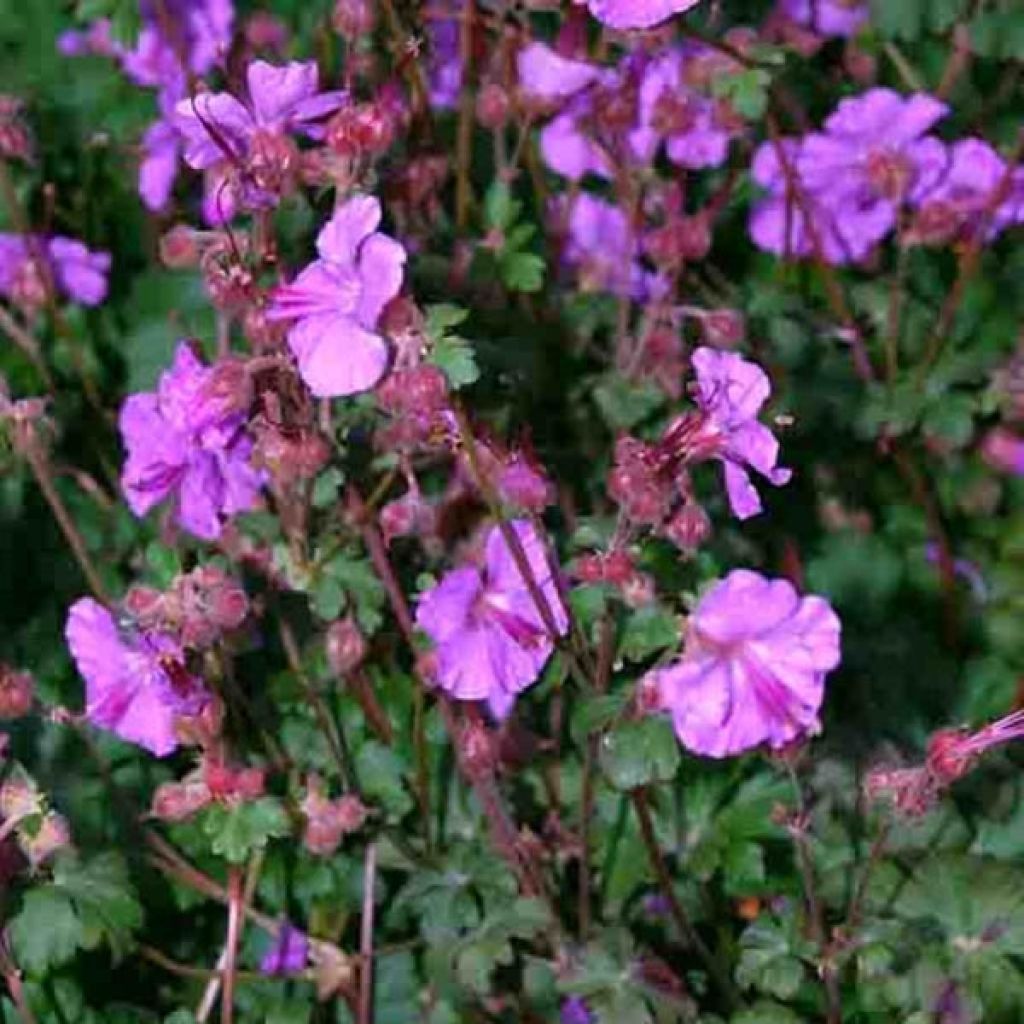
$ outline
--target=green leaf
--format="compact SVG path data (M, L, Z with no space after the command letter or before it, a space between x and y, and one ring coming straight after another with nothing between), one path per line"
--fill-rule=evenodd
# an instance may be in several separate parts
M972 46L977 55L999 59L1024 59L1024 20L1019 12L984 12L974 17L969 24Z
M47 886L27 892L20 912L9 925L16 961L19 966L31 974L44 974L51 968L67 963L74 955L82 943L82 928L69 895L51 886Z
M661 717L650 717L625 723L603 737L598 749L601 768L615 788L626 791L674 778L681 760L677 741L668 720Z
M490 228L502 231L511 226L517 217L521 205L513 200L509 187L506 183L496 179L489 187L485 197L484 209L486 225Z
M11 923L11 934L18 962L27 971L40 974L71 959L78 949L94 949L102 943L108 946L116 958L130 949L132 933L142 924L142 912L120 856L111 851L84 861L71 852L60 857L55 862L52 882L32 890L26 895L21 911Z
M380 803L391 816L401 818L412 808L413 801L407 790L404 780L405 767L399 756L391 749L376 741L367 741L361 746L356 759L356 767L363 794L369 799Z
M312 503L315 508L320 509L328 508L337 502L341 487L345 480L344 474L339 468L331 466L321 472L314 482L312 497Z
M620 655L630 661L643 661L655 654L672 647L678 643L680 638L680 621L671 611L657 605L650 605L637 610L628 617L620 644Z
M435 342L444 337L451 329L460 325L469 317L469 311L457 305L446 303L427 305L425 312L426 321L425 327L428 337Z
M544 275L546 265L544 259L536 253L521 252L507 252L502 255L499 264L503 282L509 289L526 293L535 293L543 287Z
M435 343L430 353L428 361L443 371L453 389L458 390L479 380L480 372L475 360L472 344L462 337L448 335Z
M278 798L265 796L253 801L230 806L214 805L208 808L204 816L203 827L205 834L211 839L213 852L236 864L244 863L253 852L264 848L270 839L287 835L290 830L290 821Z
M602 379L592 391L593 399L606 423L614 431L630 430L665 405L665 396L655 385L647 383L634 383L627 380L620 374L612 374Z
M873 25L881 35L913 42L920 36L923 30L923 22L926 0L871 0L870 6Z

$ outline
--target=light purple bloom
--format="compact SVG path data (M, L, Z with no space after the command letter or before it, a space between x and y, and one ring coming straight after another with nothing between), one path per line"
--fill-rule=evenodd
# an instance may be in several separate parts
M986 241L995 238L1000 231L1019 219L1014 188L1009 189L1005 199L993 206L998 190L1003 187L1008 168L1006 163L996 150L982 139L967 138L950 145L942 172L930 184L915 195L915 205L921 215L919 222L936 231L946 225L949 234L942 241L949 241L951 237L977 233L984 227Z
M599 67L562 56L545 43L535 41L523 48L517 57L518 74L521 88L526 97L549 101L558 101L570 98L598 80L603 74Z
M787 580L771 580L749 570L735 570L708 590L688 620L685 656L673 664L650 673L646 681L656 689L662 706L671 713L678 740L693 753L714 757L729 757L765 743L776 749L818 730L826 675L840 663L840 621L826 600L815 596L801 597Z
M384 374L388 361L388 345L375 328L383 307L401 291L406 254L399 242L376 230L381 220L381 209L377 198L356 195L339 208L318 235L317 247L320 258L301 272L294 282L277 290L266 315L273 320L294 319L287 339L298 362L301 375L314 394L323 397L349 395L371 389Z
M148 209L158 213L168 205L178 171L181 145L177 131L173 124L161 119L154 122L147 130L141 143L142 153L139 170L138 188L140 196Z
M66 639L77 667L86 682L86 716L94 725L112 731L123 739L141 746L160 757L170 754L178 746L173 724L177 716L197 714L207 699L202 683L186 670L181 646L164 634L121 630L109 611L92 598L81 598L70 608L65 631Z
M830 37L848 37L854 35L868 24L870 15L867 3L862 0L780 0L779 9L791 21L808 28L821 36Z
M460 49L460 23L457 17L446 17L436 10L427 22L430 45L428 68L429 100L432 107L438 110L451 110L456 108L459 102L463 79L462 59Z
M700 0L586 0L588 8L593 16L607 26L618 30L645 29L653 27L677 14L683 13L696 5Z
M107 252L90 250L79 241L61 236L31 238L12 234L0 234L0 294L28 305L39 305L45 296L45 282L41 278L41 272L50 274L57 289L68 298L83 305L96 306L106 298L111 257ZM36 260L45 260L47 266L41 271Z
M320 92L318 67L315 62L291 62L279 67L257 59L247 67L248 106L229 93L202 93L191 99L182 100L176 105L177 121L185 141L185 160L195 169L206 169L230 156L244 161L254 143L269 136L280 137L293 133L321 139L323 133L322 120L348 101L345 92Z
M279 928L275 939L262 958L260 964L260 973L269 976L285 976L298 973L306 968L309 952L309 943L305 934L292 926L289 922L283 922Z
M486 700L495 718L506 718L518 694L536 681L553 651L553 642L499 527L492 527L487 537L483 565L453 569L419 599L415 622L433 641L436 658L436 682L451 696L461 700ZM515 520L511 524L525 552L532 574L550 609L560 636L568 630L568 619L542 537L527 520Z
M667 155L674 164L690 169L701 169L721 166L727 158L731 132L719 123L712 100L686 84L684 73L688 54L681 49L665 53L647 64L642 71L639 96L639 125L630 138L631 147L636 157L646 163L652 162L663 139L666 144Z
M762 369L735 353L700 347L691 356L697 379L697 401L704 418L701 433L714 455L723 462L727 494L733 512L740 520L759 514L762 508L760 498L750 479L748 470L753 469L776 487L787 483L792 475L789 469L777 466L779 443L768 427L758 421L757 416L771 393L770 381Z
M577 269L582 289L586 291L607 291L617 295L641 295L644 285L644 274L636 259L638 251L638 239L631 233L626 215L619 207L585 192L581 192L574 198L569 214L568 237L563 256L567 264Z
M821 131L804 137L763 144L754 156L752 178L770 194L753 209L750 232L757 246L780 255L804 256L813 254L818 243L826 261L837 264L862 260L894 228L900 204L915 201L934 187L946 166L946 149L938 139L924 135L948 110L943 103L923 93L905 97L889 89L875 88L857 97L842 100ZM807 216L813 217L813 228L806 223Z
M225 408L215 389L215 369L203 365L187 343L179 344L172 367L161 376L157 391L133 394L123 404L120 415L120 428L128 455L120 478L128 505L140 517L169 497L175 500L179 525L201 539L214 540L220 535L224 519L255 507L265 476L249 463L253 445L245 432L245 413Z

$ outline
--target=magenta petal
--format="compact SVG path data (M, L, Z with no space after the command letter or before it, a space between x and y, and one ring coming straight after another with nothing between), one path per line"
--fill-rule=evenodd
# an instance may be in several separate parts
M386 371L389 355L388 346L380 336L364 329L351 318L343 315L309 317L300 321L289 331L288 342L299 363L300 373L313 394L319 397L339 397L367 391L376 385Z
M255 118L260 127L282 129L297 104L316 95L319 88L319 76L316 62L290 62L283 66L276 66L257 59L249 65L246 73L250 100Z
M360 244L379 226L382 214L379 201L373 196L360 195L349 199L337 210L320 232L317 239L317 249L322 259L342 264L354 263Z
M601 75L600 69L593 65L563 57L543 42L532 42L521 50L518 57L518 71L521 87L526 94L545 100L567 99L591 84Z
M684 12L695 6L700 0L588 0L589 9L595 18L612 28L623 30L651 28L677 14Z
M147 131L142 142L142 158L139 169L139 193L148 210L159 212L165 208L170 198L178 169L179 145L177 133L171 125L163 121L156 121Z
M385 305L399 293L403 282L406 253L401 244L386 235L376 233L367 238L360 249L359 260L359 276L363 287L356 315L361 325L371 328L375 326Z
M227 93L202 93L194 97L180 101L176 107L176 124L184 139L184 160L195 169L205 169L225 160L242 157L246 142L255 129L251 113L236 99Z

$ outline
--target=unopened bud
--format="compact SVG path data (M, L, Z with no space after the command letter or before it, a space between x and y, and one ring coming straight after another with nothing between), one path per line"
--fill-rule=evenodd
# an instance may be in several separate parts
M665 536L684 552L688 554L695 552L709 539L712 530L710 517L701 505L689 498L667 524L664 530Z
M42 797L32 780L20 772L8 777L0 787L0 814L4 821L19 820L40 813L42 806Z
M364 636L353 618L348 617L334 621L328 628L325 643L328 663L332 671L338 676L344 676L359 666L366 656L367 646Z
M367 0L336 0L332 16L332 24L336 32L345 39L351 42L366 36L372 32L375 20L374 5Z
M745 322L742 314L735 310L725 309L708 311L701 319L701 325L706 343L713 347L725 349L733 348L742 342L745 335Z
M33 705L35 686L33 677L30 673L13 669L0 664L0 718L19 718L29 713Z
M198 266L201 256L201 250L196 232L186 225L176 225L168 231L161 237L159 245L159 253L161 262L170 269L183 269Z
M212 797L209 787L200 777L189 777L180 782L161 783L154 794L151 806L151 814L162 821L177 822L186 820L209 803Z
M476 116L479 123L486 129L495 130L502 128L506 123L510 114L511 106L509 95L503 87L494 82L484 85L478 94L476 105Z
M68 822L61 814L51 811L45 815L34 834L29 834L27 829L19 831L18 839L22 850L33 868L37 868L49 858L71 843L71 834Z

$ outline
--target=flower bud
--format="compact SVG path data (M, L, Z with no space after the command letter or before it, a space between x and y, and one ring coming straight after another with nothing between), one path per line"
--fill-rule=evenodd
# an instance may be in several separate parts
M336 32L349 42L354 42L368 35L373 31L375 18L374 5L368 0L336 0L332 16L332 24Z
M475 720L464 723L458 737L457 749L460 762L468 778L478 780L490 779L494 774L498 757L498 747L491 732L484 723Z
M705 342L710 346L722 349L729 349L733 348L742 342L745 335L745 321L741 313L735 310L723 309L709 311L702 316L700 320Z
M22 717L30 712L33 704L35 685L32 675L28 672L16 671L8 666L0 665L0 718L10 719Z
M42 809L43 799L34 782L21 772L9 776L0 787L0 816L5 822L13 819L18 820L40 813Z
M151 806L151 814L162 821L177 822L186 820L209 803L212 797L209 787L201 778L193 776L180 781L161 784L154 794Z
M511 106L509 95L503 87L496 83L491 82L484 85L478 94L476 105L476 117L481 126L490 130L496 130L502 128L506 123L510 114Z
M183 223L173 227L161 237L159 245L159 254L161 262L170 269L184 269L198 266L201 256L201 249L196 231Z
M71 839L70 827L66 819L59 813L50 810L45 816L34 834L29 834L27 829L21 830L18 835L19 845L33 868L37 868L50 857L70 845Z
M700 548L710 537L712 528L710 518L702 506L692 499L687 499L679 510L666 525L664 531L666 537L685 553L691 554Z
M332 672L342 678L359 666L365 658L367 650L366 640L354 619L351 616L334 621L328 628L325 641L327 660Z

